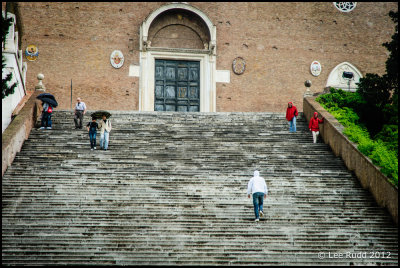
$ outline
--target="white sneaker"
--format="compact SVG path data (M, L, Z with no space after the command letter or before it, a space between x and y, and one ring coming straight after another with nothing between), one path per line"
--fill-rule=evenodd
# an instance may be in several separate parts
M45 129L45 127L41 127L38 129L42 129L40 130Z
M259 222L259 219L255 219L255 222Z
M47 129L51 130L53 128L51 127L47 127Z
M96 150L96 147L94 147L94 150Z
M260 211L260 217L263 217L264 215L263 211Z

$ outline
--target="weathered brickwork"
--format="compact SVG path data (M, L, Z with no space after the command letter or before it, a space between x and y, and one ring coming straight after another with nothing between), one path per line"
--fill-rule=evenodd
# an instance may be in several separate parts
M241 55L247 62L246 71L241 75L236 75L231 71L230 83L217 83L216 111L271 112L284 112L288 101L294 101L297 107L302 111L302 98L305 91L304 81L308 79L312 81L311 91L318 92L323 90L331 70L340 63L346 61L357 67L364 75L369 72L381 74L385 72L385 62L388 56L387 50L380 44L390 40L394 30L394 25L388 15L390 10L397 10L397 3L359 2L353 12L343 13L337 10L331 2L316 3L312 2L296 3L232 3L203 2L189 4L199 9L209 17L217 29L217 70L231 70L233 59ZM155 2L123 3L86 3L20 2L19 7L24 30L22 41L23 50L31 43L39 47L39 59L35 62L28 62L27 86L31 89L37 84L36 74L41 73L45 75L44 83L48 92L55 94L61 108L70 108L70 84L73 79L73 104L79 95L91 109L138 110L139 94L139 78L129 76L129 65L139 65L139 31L141 23L154 11L167 3ZM110 63L110 55L113 50L122 50L126 61L121 69L114 69ZM322 74L317 77L311 76L310 65L313 60L318 60L322 66Z

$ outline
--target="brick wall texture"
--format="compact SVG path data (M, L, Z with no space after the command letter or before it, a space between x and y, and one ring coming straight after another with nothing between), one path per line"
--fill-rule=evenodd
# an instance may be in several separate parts
M332 2L271 2L267 3L235 2L194 2L189 4L199 9L207 15L216 27L217 35L217 51L216 62L217 70L231 70L231 83L217 83L216 100L217 112L285 112L288 101L293 101L302 112L302 100L305 90L304 81L312 80L312 92L321 92L325 86L330 72L336 65L345 61L349 62L358 68L362 74L371 73L384 74L388 52L381 44L390 40L394 30L394 24L388 15L390 10L396 11L399 5L395 2L358 2L356 7L352 12L346 13L341 12L334 7ZM155 2L127 2L119 3L99 2L95 3L75 2L58 3L54 2L18 2L24 31L21 42L23 51L29 44L37 45L40 54L36 62L28 62L27 89L33 89L37 83L37 74L42 72L45 76L44 82L48 92L54 94L59 102L59 108L70 109L70 85L73 80L73 104L79 95L90 109L127 110L138 110L139 94L139 78L129 76L129 65L139 65L139 31L141 23L154 11L167 3ZM122 50L126 61L121 69L114 69L110 63L110 53L115 50ZM232 72L232 61L238 56L243 57L247 64L245 74L237 75ZM310 65L315 59L322 64L322 74L315 78L310 72ZM166 36L165 28L158 36Z

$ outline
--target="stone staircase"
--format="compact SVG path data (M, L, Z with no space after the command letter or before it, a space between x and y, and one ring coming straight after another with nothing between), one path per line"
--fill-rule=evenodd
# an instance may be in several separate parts
M313 144L304 118L298 117L298 133L289 133L284 114L262 113L205 113L113 112L109 151L91 150L87 130L75 130L71 111L57 111L53 114L53 130L33 130L2 180L2 265L9 265L398 265L398 231L389 214L377 205L370 193L362 188L358 181L324 143ZM265 216L258 223L254 221L252 201L246 196L247 183L255 169L259 169L270 189L264 207ZM90 122L87 115L84 122Z

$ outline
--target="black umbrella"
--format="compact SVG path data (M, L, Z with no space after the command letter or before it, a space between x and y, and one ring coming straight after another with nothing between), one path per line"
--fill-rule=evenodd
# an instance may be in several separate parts
M41 98L40 100L43 102L45 102L49 104L53 107L57 107L58 105L57 101L53 99L49 98Z
M100 110L98 111L97 111L91 114L91 117L97 119L102 119L102 116L105 115L107 119L108 118L112 115L109 112L101 110Z
M55 100L55 99L54 95L53 95L49 93L41 93L43 94L39 94L37 97L38 99L45 98L50 98Z
M38 99L49 104L53 107L57 107L58 105L58 104L55 98L52 94L48 93L43 93L39 95L38 94L37 99Z

